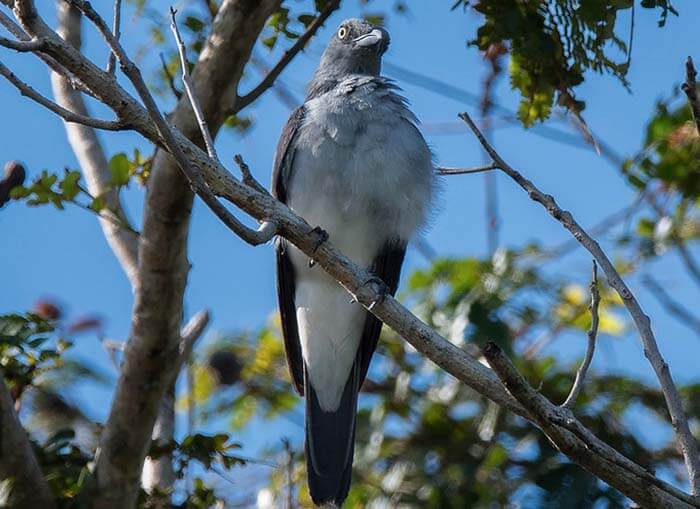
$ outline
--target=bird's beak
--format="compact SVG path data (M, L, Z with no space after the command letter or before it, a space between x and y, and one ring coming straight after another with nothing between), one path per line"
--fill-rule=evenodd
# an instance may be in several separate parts
M379 44L384 41L386 37L384 33L381 29L374 29L369 33L361 36L353 40L354 44L361 47L371 47Z

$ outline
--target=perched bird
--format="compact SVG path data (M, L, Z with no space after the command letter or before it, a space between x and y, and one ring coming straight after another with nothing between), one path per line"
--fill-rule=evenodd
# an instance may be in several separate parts
M430 150L416 126L417 122L393 81L380 76L381 59L389 44L389 32L357 18L342 22L325 50L308 89L304 104L293 112L283 130L275 158L272 187L273 195L311 224L325 230L333 244L356 263L366 267L385 283L384 292L395 293L408 240L425 221L434 189L434 168ZM347 291L295 247L278 238L276 246L278 299L288 364L294 384L306 400L305 446L310 494L315 504L341 506L348 494L353 456L358 391L364 380L380 334L381 322L357 303L352 303Z

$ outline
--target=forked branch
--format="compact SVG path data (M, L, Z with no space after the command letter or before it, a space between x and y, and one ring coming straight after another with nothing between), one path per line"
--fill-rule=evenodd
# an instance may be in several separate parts
M541 204L551 216L562 224L594 258L605 274L611 287L615 289L628 310L639 333L645 355L652 366L659 381L670 416L672 425L683 455L693 495L700 496L700 457L697 443L691 432L678 390L671 376L669 368L658 348L649 317L644 313L640 305L607 256L596 241L576 222L571 213L560 208L553 197L542 192L529 180L507 163L489 143L466 111L458 116L465 121L498 168L511 178L526 192L532 200Z

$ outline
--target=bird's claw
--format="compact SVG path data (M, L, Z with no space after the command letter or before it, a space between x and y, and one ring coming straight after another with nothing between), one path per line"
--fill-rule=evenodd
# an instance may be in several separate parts
M378 304L382 303L389 292L388 287L384 281L376 276L369 277L361 286L360 291L367 286L372 293L372 299L368 307L370 311Z
M309 231L310 236L312 234L316 236L314 244L313 252L316 252L319 247L325 242L327 241L329 237L328 233L319 226L315 226L312 230Z

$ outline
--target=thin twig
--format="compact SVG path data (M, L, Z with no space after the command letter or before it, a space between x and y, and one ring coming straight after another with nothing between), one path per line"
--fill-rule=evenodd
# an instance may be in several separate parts
M112 50L116 55L122 70L129 79L140 97L153 123L156 127L162 142L177 162L195 192L226 226L250 245L258 245L268 242L277 234L277 225L270 221L264 221L257 230L250 229L242 223L219 201L207 184L202 176L190 163L181 146L176 140L172 130L159 110L144 80L138 67L129 59L120 43L116 40L104 21L89 3L84 0L66 0L84 13L87 18L91 20ZM213 156L209 154L216 164L220 162Z
M700 99L698 95L696 80L697 73L693 62L692 57L688 56L686 63L686 80L681 87L688 98L689 104L691 108L696 127L700 135Z
M700 501L681 491L668 485L606 444L599 441L592 432L582 425L568 408L557 407L541 394L537 392L517 370L513 364L497 344L489 342L483 350L484 356L510 394L522 405L531 411L534 421L557 448L568 456L574 458L587 469L595 465L591 455L595 455L610 463L618 466L640 478L665 490L670 488L678 499L693 507L700 507ZM601 479L606 476L597 474ZM641 490L646 490L642 485Z
M700 337L700 318L696 316L678 302L672 298L662 285L649 275L645 275L642 279L642 282L669 313L677 317L680 323L693 330Z
M182 95L181 91L177 89L173 75L168 67L164 54L162 52L159 54L161 62L163 71L166 77L166 79L172 92L176 99L180 99Z
M60 116L67 122L72 122L103 130L114 131L121 131L130 128L125 122L119 121L103 120L77 114L62 107L45 97L29 85L21 80L0 61L0 74L19 90L22 95L28 97L34 101Z
M68 71L51 57L41 52L35 52L36 56L45 62L48 67L54 72L63 76L67 79L73 88L94 97L94 94L78 78ZM22 41L29 41L33 39L16 23L3 12L0 12L0 24L16 37Z
M121 0L114 0L113 15L113 26L112 31L116 39L119 40L120 36L121 10ZM113 52L110 52L107 66L106 71L110 74L114 74L116 66L116 58Z
M177 12L173 7L170 7L171 23L171 29L177 43L181 63L183 84L193 110L206 146L207 152L212 159L219 161L211 134L208 127L207 123L196 96L193 84L190 77L185 45L181 37L175 17Z
M595 261L592 262L592 277L590 285L590 289L591 301L589 307L591 315L591 325L587 333L588 342L586 352L583 360L577 371L574 383L568 396L562 405L564 408L571 408L575 403L583 387L586 375L592 361L595 349L597 335L599 323L599 313L600 295L598 287L597 272L597 265Z
M445 175L455 175L466 174L481 173L493 170L499 167L493 162L486 165L473 167L469 168L451 167L436 167L438 174Z
M242 182L257 191L266 194L270 194L253 176L247 164L244 160L240 154L235 154L234 159L235 163L239 166L242 176Z
M639 332L645 355L652 366L659 381L671 419L673 428L683 454L693 495L700 496L700 456L697 443L690 430L680 395L673 380L668 365L660 353L651 325L650 319L643 311L638 302L598 243L576 222L571 213L560 208L552 196L544 194L529 180L505 162L495 149L490 145L469 115L465 112L458 115L467 124L498 167L527 192L531 199L541 204L551 216L561 223L593 256L606 275L610 286L616 290L627 308Z
M246 94L237 98L231 111L226 113L230 115L237 113L253 102L273 85L276 79L294 58L306 45L333 12L339 8L340 4L340 0L331 0L325 8L309 25L305 31L287 51L283 55L256 87Z

